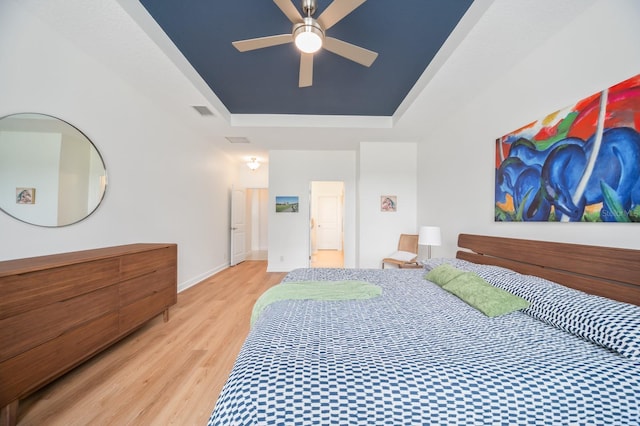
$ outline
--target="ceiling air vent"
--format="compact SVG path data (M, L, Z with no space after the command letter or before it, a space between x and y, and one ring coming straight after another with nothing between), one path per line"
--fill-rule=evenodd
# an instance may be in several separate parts
M214 116L214 114L208 107L204 106L191 106L202 116Z
M233 144L240 143L250 143L249 139L246 137L229 137L229 136L225 138L231 143L235 143Z

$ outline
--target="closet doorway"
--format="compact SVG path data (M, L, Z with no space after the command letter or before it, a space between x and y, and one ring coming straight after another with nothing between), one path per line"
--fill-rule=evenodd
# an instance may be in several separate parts
M268 190L263 188L232 188L230 214L231 221L230 234L230 252L229 265L233 266L245 260L267 260L268 241L267 236L268 212Z
M314 268L325 267L331 267L340 268L344 267L344 182L338 181L312 181L310 187L310 239L310 267Z
M246 242L247 251L246 256L246 260L267 260L268 240L268 189L264 188L248 188L246 191L246 211L247 217L246 221L247 225Z

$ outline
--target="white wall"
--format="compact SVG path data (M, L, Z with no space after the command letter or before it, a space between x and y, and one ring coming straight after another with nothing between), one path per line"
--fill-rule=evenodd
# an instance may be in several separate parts
M366 142L360 144L360 152L346 151L271 151L269 172L269 271L286 271L307 266L310 242L309 221L309 190L311 181L343 181L345 185L345 210L344 237L345 267L379 268L381 259L395 250L400 233L417 233L418 225L416 220L417 204L417 147L415 143L388 143ZM299 196L300 208L298 213L275 213L275 196ZM380 212L380 195L396 195L398 202L397 213ZM358 177L356 189L356 172L358 168ZM356 214L356 200L359 204Z
M258 228L257 246L253 250L268 251L268 228L269 206L269 191L266 189L258 189L258 200L259 210L257 220L254 216L253 222Z
M310 238L309 225L310 215L309 208L310 182L315 181L343 181L345 185L345 222L344 261L345 267L356 267L356 153L351 151L270 151L269 160L269 200L268 271L288 271L309 265L309 257ZM275 213L275 196L299 196L299 213Z
M360 144L359 169L359 243L360 259L359 266L365 268L380 268L382 259L396 250L400 233L418 234L417 213L417 145L413 143L398 143L364 142ZM384 195L395 195L397 199L397 212L382 212L380 198Z
M112 67L99 62L32 14L17 1L0 1L0 116L20 112L39 112L56 116L73 124L88 136L102 154L107 168L109 182L103 203L92 216L78 224L61 228L44 228L22 223L4 214L0 214L0 259L4 260L137 242L165 242L178 244L178 280L182 289L227 266L229 245L229 189L237 173L237 165L213 147L209 140L191 129L126 82ZM176 68L166 59L165 66ZM177 80L187 82L183 76Z
M269 164L263 164L256 170L251 170L243 163L239 165L237 181L235 186L239 188L268 188L269 184Z
M640 224L548 223L495 223L493 214L494 198L494 142L496 138L640 72L640 25L640 10L637 0L610 0L595 2L576 17L567 16L561 31L532 50L506 51L496 57L479 59L492 61L493 69L489 77L474 75L474 69L468 69L469 78L478 78L477 84L485 89L471 93L455 91L459 82L446 77L457 74L455 53L428 89L430 98L444 100L457 106L455 113L426 127L418 152L420 167L418 176L419 194L419 223L442 226L443 246L433 248L434 257L455 255L457 234L462 232L631 248L640 249ZM490 31L495 38L521 36L512 32L499 33L499 27L483 28L481 23L474 31ZM474 46L466 45L464 41L460 50L473 51Z

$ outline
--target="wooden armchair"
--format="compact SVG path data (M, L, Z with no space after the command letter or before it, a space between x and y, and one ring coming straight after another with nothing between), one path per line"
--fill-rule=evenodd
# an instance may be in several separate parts
M399 268L415 268L421 266L417 263L418 243L418 235L408 234L401 234L399 239L397 251L382 260L382 268L384 269L386 264L396 265Z

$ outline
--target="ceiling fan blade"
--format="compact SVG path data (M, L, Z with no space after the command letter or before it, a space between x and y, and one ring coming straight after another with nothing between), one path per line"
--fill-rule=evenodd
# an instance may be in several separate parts
M312 85L313 77L313 54L305 53L301 53L300 67L299 80L299 87L308 87Z
M264 48L288 43L293 42L293 38L291 34L283 34L257 38L231 42L232 44L239 52L244 52Z
M369 50L331 37L325 37L323 48L331 52L367 67L370 67L377 57L378 53Z
M297 7L293 4L291 0L274 0L274 2L287 17L292 23L298 23L304 21Z
M317 20L325 30L329 29L359 6L367 0L334 0L323 12L317 19Z

